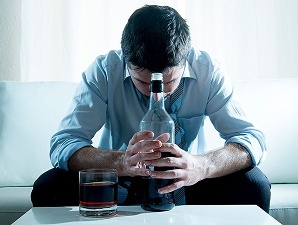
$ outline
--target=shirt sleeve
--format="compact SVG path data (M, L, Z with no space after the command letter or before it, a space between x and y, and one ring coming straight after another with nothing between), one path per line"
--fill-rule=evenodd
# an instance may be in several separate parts
M260 163L265 159L266 153L265 135L257 128L245 113L242 108L241 104L237 97L237 95L234 90L231 82L225 77L220 69L217 69L214 73L212 78L209 99L206 111L209 116L211 121L216 129L219 133L222 138L225 139L225 143L229 143L233 142L238 143L247 149L251 157L254 166L261 164Z
M68 161L72 154L74 154L79 149L83 147L92 145L92 139L97 131L102 127L105 122L106 118L107 99L106 95L107 89L107 83L104 71L99 61L97 60L82 74L82 79L77 88L68 112L61 122L57 133L52 136L50 144L50 157L52 166L68 170Z

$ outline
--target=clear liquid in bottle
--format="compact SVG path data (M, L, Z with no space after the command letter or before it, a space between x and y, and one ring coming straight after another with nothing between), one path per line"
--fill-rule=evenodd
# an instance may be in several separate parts
M149 109L140 123L140 130L148 130L153 131L154 135L153 139L155 139L160 135L166 133L170 136L167 142L174 143L174 133L175 127L174 122L165 109L164 104L163 79L163 75L160 73L153 73L151 79L151 87L150 102ZM153 211L164 211L172 209L174 206L174 197L173 192L164 194L159 194L158 189L169 184L173 183L173 179L158 179L150 177L143 177L144 185L144 197L143 202L141 206L144 210ZM166 167L150 167L151 170L160 171L171 169L172 168ZM170 153L162 153L162 157L170 156Z

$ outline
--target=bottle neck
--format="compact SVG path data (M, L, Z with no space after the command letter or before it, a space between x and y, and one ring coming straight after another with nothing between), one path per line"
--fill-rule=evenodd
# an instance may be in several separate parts
M160 108L164 109L164 95L163 88L164 88L162 80L154 80L152 81L151 82L151 87L150 100L149 109Z
M150 100L149 109L162 108L162 109L166 108L164 106L164 93L162 92L157 93L151 92L150 96Z

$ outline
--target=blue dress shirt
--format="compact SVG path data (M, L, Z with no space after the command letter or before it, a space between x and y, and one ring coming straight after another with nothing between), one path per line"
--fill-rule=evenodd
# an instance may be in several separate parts
M58 132L54 134L51 140L50 158L53 166L68 170L68 160L74 152L83 147L92 145L92 139L98 130L102 128L102 135L97 148L116 150L125 150L131 137L139 130L139 122L148 110L139 99L126 67L121 50L117 51L110 51L107 55L99 56L82 75L82 80L79 84L67 115L62 120ZM220 65L205 52L192 49L188 57L184 74L185 84L181 108L177 114L178 124L185 130L189 153L198 155L206 153L203 131L204 119L208 116L221 137L228 143L233 142L239 143L247 149L255 166L261 162L266 149L264 135L247 118L235 96L231 82L225 77ZM169 98L165 104L169 108Z

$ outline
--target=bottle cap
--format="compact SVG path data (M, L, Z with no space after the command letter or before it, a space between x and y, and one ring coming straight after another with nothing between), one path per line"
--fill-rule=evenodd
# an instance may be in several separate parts
M151 76L151 80L161 80L162 82L163 78L163 74L161 73L152 73Z

